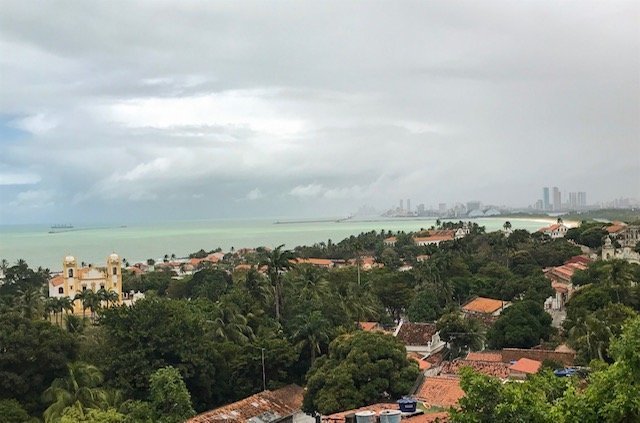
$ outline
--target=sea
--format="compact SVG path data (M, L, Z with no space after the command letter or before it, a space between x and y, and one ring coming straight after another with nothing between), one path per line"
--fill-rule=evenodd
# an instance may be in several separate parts
M98 265L103 264L109 254L115 252L132 264L149 258L160 259L165 255L183 257L200 249L211 250L219 247L228 252L232 248L252 248L260 246L273 247L284 243L287 249L300 245L309 245L331 239L335 243L347 237L372 230L415 231L435 225L435 219L427 218L363 218L346 220L334 219L309 219L276 221L272 219L226 219L181 221L128 225L95 225L75 226L71 229L56 229L53 234L49 225L0 225L0 259L7 259L11 264L22 258L32 267L42 266L56 272L61 269L63 256L74 255L77 260ZM536 230L554 221L542 219L491 217L472 220L485 228L488 232L501 229L506 220L510 221L513 229Z

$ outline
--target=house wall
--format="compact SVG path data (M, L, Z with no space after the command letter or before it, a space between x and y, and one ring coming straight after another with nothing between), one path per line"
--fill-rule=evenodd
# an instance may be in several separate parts
M558 362L568 366L573 365L575 358L575 353L546 350L526 349L506 348L502 350L502 361L505 362L517 361L521 358L526 358L538 361L550 360Z

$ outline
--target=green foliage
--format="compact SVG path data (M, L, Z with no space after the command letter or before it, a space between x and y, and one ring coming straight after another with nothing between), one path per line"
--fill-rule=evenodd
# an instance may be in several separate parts
M125 423L153 423L154 414L150 404L148 402L136 400L127 400L119 407L119 412L125 415Z
M429 290L423 289L415 296L407 310L407 315L410 321L415 322L431 322L437 320L441 315L443 311L433 290Z
M317 360L307 376L307 390L305 394L303 407L307 412L316 411L326 414L342 410L355 408L379 401L387 395L392 398L407 394L418 374L417 366L407 358L404 346L392 336L378 333L357 332L338 337L329 345L329 354Z
M55 379L49 388L44 392L43 397L47 402L52 403L44 412L45 423L56 422L61 418L68 407L75 409L81 416L90 409L106 405L106 398L105 391L99 388L103 381L103 376L99 370L94 366L80 362L67 364L68 374L64 377Z
M551 324L552 320L551 316L545 312L541 305L532 301L522 301L515 303L503 311L501 315L487 334L487 340L491 349L501 349L506 347L529 348L539 344L541 340L548 340L552 332Z
M0 398L14 398L19 400L30 413L40 412L42 405L40 400L42 392L49 386L54 379L63 375L66 371L67 363L74 358L77 352L77 343L71 335L45 321L34 321L14 313L1 313L0 321Z
M155 414L155 421L161 423L180 423L195 414L191 404L191 397L181 376L178 370L170 366L156 370L151 376L150 381L150 392L149 399Z
M27 423L31 421L31 418L28 413L21 405L17 400L13 399L0 399L0 415L4 423Z
M450 344L450 350L453 357L459 356L468 351L476 351L482 348L484 335L482 325L478 320L472 319L466 319L461 316L459 312L455 312L444 315L437 321L437 327L439 331L441 339Z
M105 310L101 323L109 340L102 365L111 385L123 390L127 398L142 399L147 396L150 376L158 367L172 366L179 369L192 396L196 409L208 409L218 404L224 398L228 398L225 371L225 362L219 351L214 340L215 316L207 314L197 303L163 299L146 299L137 302L133 307L119 307Z
M59 423L126 423L127 421L125 416L113 408L109 408L105 410L97 409L90 409L86 410L73 406L72 406L65 409L60 418Z

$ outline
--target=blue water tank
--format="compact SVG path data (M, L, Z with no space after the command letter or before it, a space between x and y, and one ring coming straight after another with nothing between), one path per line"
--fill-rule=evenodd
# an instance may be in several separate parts
M412 413L416 412L417 404L416 400L409 398L404 397L396 402L399 404L400 411L407 413Z

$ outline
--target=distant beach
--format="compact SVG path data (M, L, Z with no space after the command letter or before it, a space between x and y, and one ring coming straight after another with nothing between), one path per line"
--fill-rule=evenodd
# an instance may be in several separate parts
M276 219L252 219L179 221L144 225L98 225L76 226L73 231L49 233L49 225L0 225L0 258L5 258L12 263L21 258L26 260L32 266L48 267L52 270L60 270L62 257L70 253L86 263L102 264L110 252L116 252L131 263L173 254L181 257L203 248L209 250L219 247L226 251L232 248L267 246L271 247L284 244L289 248L330 240L337 242L352 235L373 230L414 231L435 225L436 218L355 218L346 220L337 218L282 220L285 224L275 224ZM500 230L506 220L510 220L513 229L523 229L534 231L556 221L552 219L511 217L471 218L488 231ZM456 221L469 219L450 219Z

